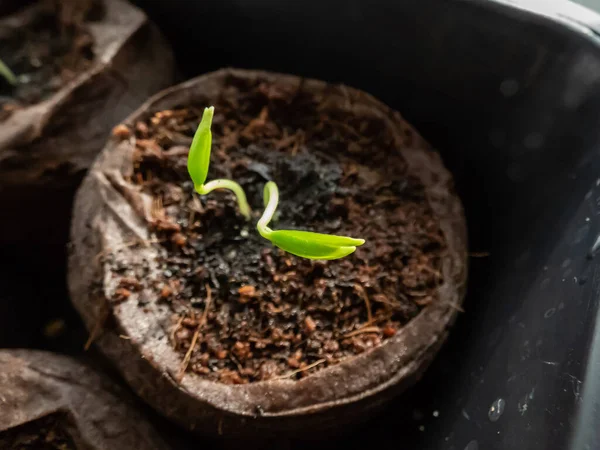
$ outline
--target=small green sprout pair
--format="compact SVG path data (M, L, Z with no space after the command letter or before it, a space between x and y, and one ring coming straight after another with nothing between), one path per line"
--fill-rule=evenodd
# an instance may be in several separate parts
M265 209L257 225L257 229L261 236L270 241L276 246L287 252L304 258L322 260L332 260L344 257L354 252L357 246L364 244L365 240L348 237L294 230L272 230L268 226L274 215L278 205L279 193L277 185L270 180L265 186L263 196ZM193 139L189 152L187 166L196 191L201 195L205 195L216 189L229 189L235 194L240 212L247 220L251 220L251 211L243 188L237 183L231 180L223 179L214 180L205 184L208 173L212 140L211 126L214 113L214 107L205 108L200 124Z
M0 76L1 76L7 80L7 82L11 84L11 85L15 85L17 83L17 79L15 75L9 67L0 59Z

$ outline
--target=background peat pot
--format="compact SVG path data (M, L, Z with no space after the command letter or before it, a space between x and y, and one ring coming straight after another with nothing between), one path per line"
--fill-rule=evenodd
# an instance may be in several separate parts
M0 241L21 247L32 243L54 245L53 251L61 251L66 241L70 211L74 190L101 147L112 126L138 106L149 95L171 84L175 77L174 61L170 49L156 28L141 10L122 0L51 1L21 2L22 8L0 17L0 57L16 74L20 81L15 90L10 91L5 80L0 80L2 92L2 116L0 120L0 201L2 205L2 219L0 225ZM50 5L60 5L59 14L65 24L63 28L39 17L49 17ZM75 34L72 44L65 44L66 29L75 21L81 23L84 33ZM13 106L12 93L26 91L28 96L20 95L21 105L7 113ZM52 73L51 67L60 64L58 76L40 75ZM72 49L58 50L69 45Z
M7 449L25 448L38 449L44 448L87 449L93 450L112 449L166 450L168 446L153 428L151 422L135 409L129 394L105 377L95 373L90 369L70 358L40 351L28 350L0 350L0 383L3 406L0 410L0 448Z
M7 63L24 52L13 49L20 42L10 38L26 29L20 25L35 10L60 3L76 5L75 12L83 5L93 5L84 27L92 37L93 60L86 69L42 102L16 111L0 124L0 254L5 278L11 283L3 283L0 334L1 346L49 345L53 349L79 349L83 329L67 301L64 287L67 238L74 192L85 172L104 143L113 125L130 113L150 95L172 83L175 76L175 63L170 49L158 30L141 10L122 0L26 0L11 0L2 3L0 22L0 58ZM13 68L18 76L25 66L29 77L33 71L27 64L28 58L20 57L18 66ZM2 78L0 84L2 95L7 95L7 85ZM1 102L3 106L11 99L2 96ZM48 64L53 58L42 60Z
M599 425L600 396L599 263L593 255L600 229L600 133L600 18L568 2L509 0L334 1L306 0L232 0L192 1L136 0L168 36L189 77L225 66L261 68L344 83L368 91L402 113L440 152L455 177L466 210L471 251L489 254L471 258L467 300L450 338L422 380L364 426L352 429L347 435L316 442L296 441L287 444L294 449L398 448L443 450L506 449L591 449L600 447ZM65 301L64 268L57 263L52 273L31 268L31 259L3 252L1 304L12 314L15 304L28 304L23 299ZM54 341L20 336L9 341L12 346L27 341L38 347L62 348ZM80 326L70 310L46 312L66 317L67 331ZM198 444L218 448L219 442L200 440ZM28 312L9 316L26 323Z

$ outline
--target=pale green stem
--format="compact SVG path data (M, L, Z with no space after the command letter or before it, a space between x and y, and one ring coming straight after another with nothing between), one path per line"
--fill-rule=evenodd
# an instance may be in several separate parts
M232 191L236 196L240 212L247 220L251 220L251 211L243 188L237 183L233 181L224 179L217 179L219 180L214 180L201 186L196 186L195 188L198 193L202 195L206 195L216 189L227 189Z
M272 230L267 226L272 219L278 205L279 197L278 187L274 182L270 181L264 186L263 196L265 207L265 209L262 216L258 222L257 229L263 238L269 239L272 232Z
M17 83L17 79L15 75L9 67L0 59L0 75L4 77L11 85L15 85Z

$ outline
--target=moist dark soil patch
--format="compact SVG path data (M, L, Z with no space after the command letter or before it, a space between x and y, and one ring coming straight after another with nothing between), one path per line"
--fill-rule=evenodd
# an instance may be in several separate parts
M81 27L65 27L51 11L41 11L27 26L15 28L0 28L0 59L17 75L18 81L14 86L0 76L0 121L5 120L16 109L39 103L61 89L67 83L90 66L94 57L93 48L93 40L90 34Z
M129 267L113 267L114 276L123 278L113 300L124 301L143 284L154 288L159 301L169 302L173 311L172 323L166 324L173 346L189 359L181 368L223 383L244 383L281 377L300 378L380 345L427 305L438 300L436 290L442 284L441 259L446 244L439 225L429 207L421 181L407 173L406 163L393 144L393 138L379 118L361 118L331 110L300 88L294 93L277 92L272 86L258 82L234 80L216 104L209 180L224 177L235 179L244 187L255 216L250 224L238 213L234 196L222 191L203 196L195 194L186 169L187 149L206 104L188 105L160 112L135 126L137 155L133 181L153 197L152 223L157 239L151 243L159 249L160 277L142 277ZM346 259L328 262L304 260L276 249L256 233L255 224L262 210L262 188L269 179L280 186L280 205L272 228L293 228L364 238L367 243Z
M77 450L77 447L70 433L75 427L66 413L55 413L40 418L22 425L0 433L0 448L4 449L19 450Z

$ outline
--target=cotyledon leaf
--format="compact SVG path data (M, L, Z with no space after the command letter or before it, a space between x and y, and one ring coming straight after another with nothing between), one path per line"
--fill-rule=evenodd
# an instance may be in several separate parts
M268 238L273 244L287 252L304 258L324 260L330 260L342 258L354 252L357 246L364 244L364 240L341 236L330 235L298 230L276 230L269 233Z
M207 178L210 160L212 140L211 126L214 113L214 107L205 108L205 109L200 123L195 134L189 151L187 165L189 174L197 191L203 185Z

